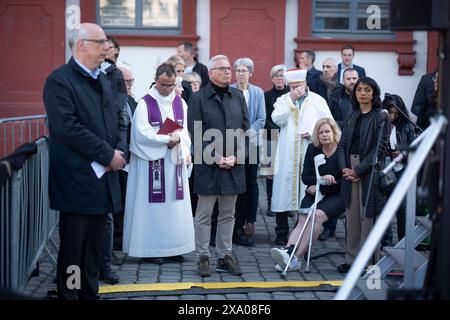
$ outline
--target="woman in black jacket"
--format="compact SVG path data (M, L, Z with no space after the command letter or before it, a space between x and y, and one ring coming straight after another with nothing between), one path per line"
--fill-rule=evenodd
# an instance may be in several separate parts
M340 196L340 190L342 175L338 163L337 147L339 142L341 133L339 128L335 121L331 118L323 118L318 120L315 126L312 137L312 142L308 147L305 157L304 165L302 173L302 181L307 187L305 195L302 200L299 218L294 228L289 237L286 249L273 248L271 251L271 256L277 264L274 268L278 271L283 271L293 251L298 238L306 221L307 215L313 206L315 199L317 178L316 177L314 157L319 154L325 154L326 163L318 167L322 182L320 186L320 191L324 197L318 202L315 214L313 234L313 240L317 240L322 230L322 225L330 219L335 218L344 212L345 208ZM300 270L299 259L305 255L308 249L310 231L311 229L311 219L306 228L295 253L289 265L288 271Z
M376 159L381 159L385 152L387 144L387 135L388 129L387 118L382 112L382 106L379 87L375 81L367 76L358 80L354 87L351 101L354 110L343 130L343 134L338 148L339 164L343 177L341 191L341 196L346 208L346 231L346 248L345 263L338 266L338 272L345 273L349 270L352 263L368 235L373 225L374 219L381 211L382 202L378 188L378 179L379 173L375 165ZM373 179L369 179L374 169Z
M399 146L405 145L410 145L416 137L414 126L410 122L408 112L404 103L404 102L400 96L386 93L383 103L383 108L387 110L389 114L389 120L390 124L389 129L389 143L388 154L387 154L391 161L399 155ZM405 224L406 204L404 200L396 213L397 219L397 232L399 241L405 236ZM393 169L397 180L398 181L403 173L407 164L407 159L405 156L401 163L396 164Z

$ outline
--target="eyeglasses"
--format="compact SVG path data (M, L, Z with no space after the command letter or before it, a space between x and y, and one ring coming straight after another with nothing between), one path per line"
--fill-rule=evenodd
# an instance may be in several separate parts
M245 73L249 72L249 70L241 69L236 69L235 72L238 73Z
M221 67L212 68L209 70L220 70L222 72L228 71L231 72L231 67L227 67L223 66Z
M99 45L104 45L110 41L107 39L81 39L84 41L88 41L93 42Z
M125 80L125 81L128 86L132 86L134 82L135 79L129 79Z

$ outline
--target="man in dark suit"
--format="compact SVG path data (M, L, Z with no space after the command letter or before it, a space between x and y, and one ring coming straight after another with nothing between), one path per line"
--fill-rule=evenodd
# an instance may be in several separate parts
M297 68L307 69L307 74L306 79L308 86L309 90L315 93L318 93L317 84L320 78L322 72L316 69L314 65L315 57L315 52L311 50L307 50L302 52L298 55L297 64Z
M185 72L187 73L194 72L200 75L201 79L202 79L201 88L205 87L208 82L210 81L209 77L208 68L197 60L196 49L191 42L186 41L177 45L177 55L185 61L186 67ZM188 100L185 101L188 102Z
M411 112L417 116L417 120L416 123L421 129L425 130L429 125L429 121L430 117L434 115L437 110L436 98L437 90L437 86L434 85L437 80L437 71L434 72L424 75L421 79L416 90L411 109Z
M119 178L117 171L125 165L126 139L126 127L121 116L122 106L114 101L110 82L98 68L105 58L108 49L106 35L98 25L84 22L79 29L73 31L70 41L73 55L69 62L51 73L45 83L43 98L47 113L50 133L49 146L50 163L49 182L50 208L60 211L59 233L60 239L57 268L57 290L59 299L98 299L98 278L100 251L104 234L106 214L121 210ZM99 179L92 164L99 166L103 174Z
M134 82L134 78L131 70L124 66L118 67L121 72L123 76L126 87L127 93L127 99L125 107L125 110L123 110L123 115L125 118L125 122L127 126L127 146L129 146L130 140L131 124L131 120L136 109L137 103L133 96L132 89ZM122 251L123 227L124 211L119 212L115 213L114 217L113 250L116 251ZM119 173L120 182L122 199L122 204L125 205L127 181L128 174L125 170L120 170ZM121 264L121 258L113 251L112 260L112 264ZM127 159L127 163L130 161Z
M358 72L359 78L365 77L366 73L364 68L354 64L352 62L355 55L355 51L353 46L349 44L345 44L341 49L341 54L342 62L338 64L338 69L337 73L339 81L338 82L342 84L343 84L343 73L345 69L350 68L354 69Z

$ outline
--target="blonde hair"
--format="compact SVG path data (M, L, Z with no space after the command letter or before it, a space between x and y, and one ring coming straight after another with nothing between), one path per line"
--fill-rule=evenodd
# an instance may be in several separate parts
M182 64L180 65L186 66L186 65L183 59L175 55L173 56L171 56L165 63L172 65L175 69L176 65Z
M319 141L318 132L322 125L327 124L330 126L333 132L334 140L337 144L339 143L341 136L341 131L333 118L327 118L322 118L317 121L314 128L311 140L313 144L316 148L321 146Z

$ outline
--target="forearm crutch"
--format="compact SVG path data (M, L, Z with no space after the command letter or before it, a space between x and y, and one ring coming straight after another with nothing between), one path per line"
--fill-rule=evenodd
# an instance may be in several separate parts
M288 262L280 276L283 279L285 279L291 261L295 253L299 243L303 236L303 234L312 216L312 224L309 242L308 255L307 268L306 272L309 272L309 261L310 253L312 242L313 231L315 220L315 214L317 203L321 201L323 197L319 189L320 185L321 178L318 171L318 167L323 164L326 163L324 154L320 154L316 156L315 155L314 159L316 174L316 187L315 200L313 205L310 210L296 242L293 250L289 258ZM301 261L298 262L301 264Z
M288 263L286 265L283 271L280 275L280 276L282 279L286 279L286 277L287 271L290 265L290 263L293 257L294 256L299 243L303 235L307 225L310 219L313 212L312 208L311 210L309 210L307 217L303 226L301 230L298 238L296 241L294 248L289 257ZM299 261L300 263L302 262L300 261Z
M326 163L325 157L324 154L319 154L314 157L314 158L316 178L316 189L315 200L313 206L312 218L310 234L308 249L307 254L307 262L305 270L306 273L309 273L310 256L312 245L313 235L315 224L315 215L318 202L319 202L323 199L323 195L320 191L321 177L319 172L318 169L319 166Z

